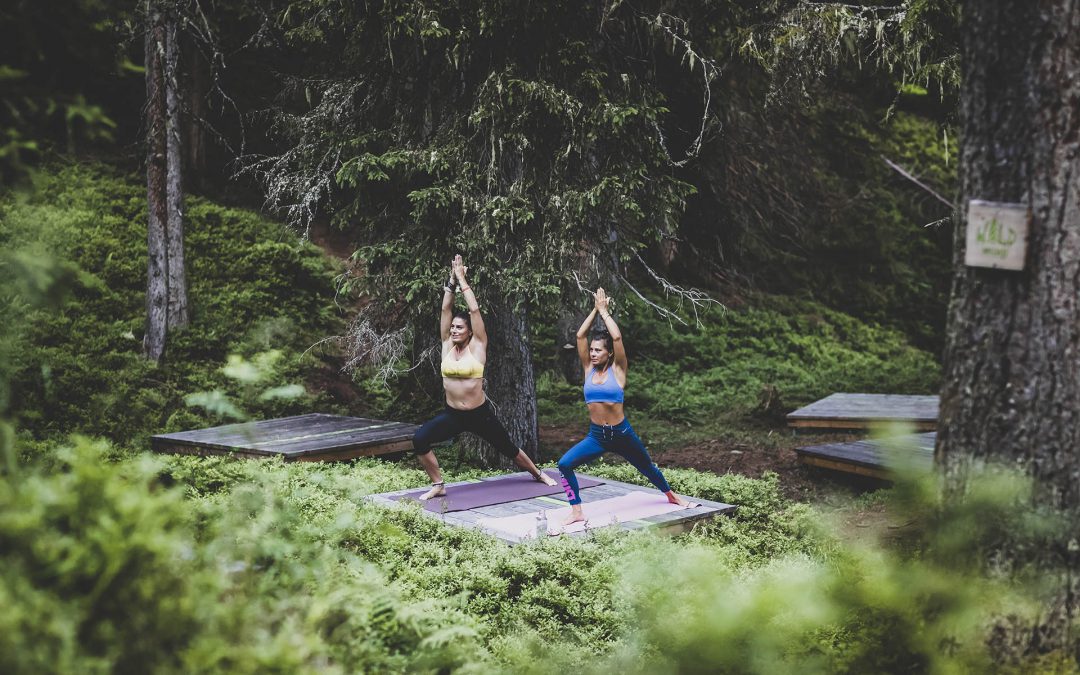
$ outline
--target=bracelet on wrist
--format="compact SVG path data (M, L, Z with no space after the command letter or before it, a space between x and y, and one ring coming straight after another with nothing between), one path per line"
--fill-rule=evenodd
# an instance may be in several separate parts
M463 292L471 290L471 287L470 287L466 285L462 285L464 286L460 286L460 291Z
M445 292L450 293L454 293L453 289L449 286L444 286L444 288Z

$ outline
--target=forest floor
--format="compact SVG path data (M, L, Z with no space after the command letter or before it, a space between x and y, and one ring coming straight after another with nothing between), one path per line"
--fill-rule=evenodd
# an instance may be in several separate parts
M888 482L808 466L799 462L795 447L856 440L862 435L838 433L793 435L789 429L757 429L749 433L744 433L735 438L712 438L652 452L654 461L661 467L689 468L719 474L734 473L757 479L770 470L778 475L781 488L785 496L795 501L810 503L842 501L845 496L856 496L888 486ZM546 451L543 456L553 456L579 442L585 430L579 424L571 425L542 425L540 429L540 445Z
M860 434L832 433L794 434L787 428L759 428L751 427L731 436L705 439L652 452L654 460L661 467L689 468L721 475L731 473L759 479L766 471L778 474L781 492L790 499L811 505L821 517L830 521L832 532L842 539L855 542L876 539L884 543L900 544L915 524L904 515L890 510L878 491L892 487L890 482L805 465L799 462L795 447L856 440L864 436ZM567 425L542 425L539 431L542 457L556 456L580 440L584 431L580 424ZM621 461L609 456L607 461Z

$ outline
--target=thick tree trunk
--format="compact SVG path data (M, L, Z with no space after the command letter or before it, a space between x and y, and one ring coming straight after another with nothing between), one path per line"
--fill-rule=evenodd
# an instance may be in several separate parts
M528 335L526 309L514 309L509 303L500 300L490 304L491 310L484 313L485 323L489 335L488 356L485 370L488 398L497 406L499 418L506 427L515 443L531 457L537 460L538 437L535 381ZM506 462L484 443L480 450L480 456L486 465L505 464Z
M1035 479L1039 503L1072 511L1080 505L1080 223L1080 39L1080 5L1070 0L1012 0L989 3L969 0L963 5L962 175L958 225L956 229L953 291L949 310L945 366L936 457L945 474L949 496L961 499L972 467L986 460L1026 469ZM1016 273L964 266L967 204L970 199L1023 203L1029 210L1030 231L1025 269ZM1064 578L1061 600L1018 640L1010 637L1011 649L1044 651L1062 646L1069 640L1068 623L1076 612L1076 583Z
M179 329L188 326L189 316L184 249L183 201L181 122L178 61L180 52L176 16L169 14L166 25L165 78L167 156L166 200L167 210L168 300L167 324L170 329Z
M554 346L559 371L567 382L578 385L582 379L582 368L576 345L576 332L584 317L570 308L562 307L559 313L556 329L556 342Z
M166 235L167 221L166 178L167 171L166 152L166 108L163 59L166 36L162 15L151 2L147 2L147 31L145 37L145 75L147 98L145 113L147 164L148 228L148 266L146 306L147 320L143 346L146 357L159 363L164 353L167 330L168 289L168 265Z

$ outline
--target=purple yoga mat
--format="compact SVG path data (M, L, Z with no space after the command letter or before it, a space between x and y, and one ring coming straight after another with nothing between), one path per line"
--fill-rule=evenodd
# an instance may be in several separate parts
M560 483L553 488L535 480L526 473L519 473L473 483L446 486L446 496L420 502L426 510L437 513L467 510L480 507L554 494L564 494L561 486L562 476L556 469L543 471ZM409 499L416 500L430 488L424 488L388 498L395 501ZM579 476L578 481L581 489L602 484L602 481Z

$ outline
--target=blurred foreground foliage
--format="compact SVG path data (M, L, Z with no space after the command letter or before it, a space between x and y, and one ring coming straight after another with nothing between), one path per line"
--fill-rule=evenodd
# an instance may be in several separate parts
M997 473L976 484L967 503L945 507L933 480L905 482L888 499L900 514L920 522L905 547L886 548L868 539L855 546L835 538L811 508L784 500L774 475L761 480L669 469L671 484L679 491L740 504L739 512L677 538L599 532L584 540L558 539L511 548L481 533L445 526L415 509L387 510L363 502L362 495L422 484L422 472L375 460L320 465L189 457L111 459L107 443L75 436L69 443L39 450L0 479L0 594L5 610L0 619L0 667L6 672L309 672L513 672L748 673L985 672L996 667L986 643L996 620L1032 614L1041 598L1038 577L1026 570L994 570L989 553L1003 545L1044 545L1055 537L1054 521L1030 510L1028 485L1018 477ZM593 473L622 480L638 478L631 467L600 464ZM1014 666L1017 672L1038 672L1054 659L1065 673L1069 662L1058 655Z

